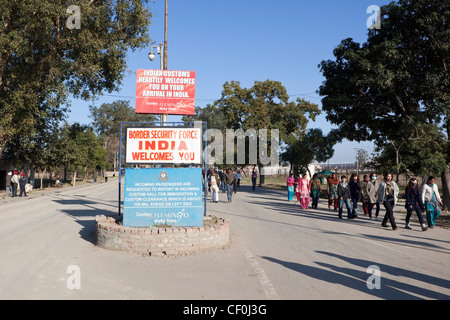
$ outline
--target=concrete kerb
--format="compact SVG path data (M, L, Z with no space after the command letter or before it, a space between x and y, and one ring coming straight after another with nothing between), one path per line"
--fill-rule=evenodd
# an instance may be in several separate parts
M99 247L110 250L127 252L144 256L161 257L167 257L184 256L194 254L205 253L214 248L226 248L229 244L229 220L214 216L204 217L204 226L198 227L128 227L121 225L119 217L107 217L103 215L98 215L95 219L95 244ZM210 222L212 218L214 222Z

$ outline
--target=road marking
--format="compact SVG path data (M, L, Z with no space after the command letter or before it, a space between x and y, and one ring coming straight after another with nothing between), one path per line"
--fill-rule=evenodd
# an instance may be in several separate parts
M256 275L266 295L267 299L272 300L280 300L280 299L275 289L263 269L255 258L249 251L249 250L243 247L242 246L242 250L244 255L246 259L249 263Z

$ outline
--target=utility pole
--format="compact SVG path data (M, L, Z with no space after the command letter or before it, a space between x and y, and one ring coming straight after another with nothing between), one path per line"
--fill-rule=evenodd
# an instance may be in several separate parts
M168 69L167 62L167 34L168 14L168 0L165 0L165 10L164 29L164 48L163 61L164 59L163 66L163 70L167 70ZM161 118L161 122L162 122L164 126L167 121L167 114L163 114Z
M164 31L164 54L163 58L164 60L164 64L163 69L166 70L167 70L168 66L167 65L167 33L168 15L168 0L165 0L165 12Z

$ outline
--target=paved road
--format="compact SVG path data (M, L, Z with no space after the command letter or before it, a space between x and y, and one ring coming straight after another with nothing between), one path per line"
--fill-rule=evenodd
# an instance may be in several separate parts
M413 224L414 230L400 229L396 231L382 228L379 223L364 217L354 220L339 220L336 213L327 209L325 202L320 202L318 210L301 210L297 202L288 202L284 191L258 189L255 193L244 185L235 196L232 203L226 203L226 195L220 193L221 203L208 203L209 213L230 219L231 242L229 248L213 250L206 254L173 258L142 257L126 253L113 252L96 247L93 243L94 217L99 214L112 215L117 214L117 179L109 182L80 188L67 188L44 196L10 200L0 200L0 252L1 256L0 299L263 299L450 299L450 230L438 228L421 233L418 224ZM368 289L366 280L372 275L366 272L369 266L377 266L380 271L379 283L372 276L370 283L380 285L380 289ZM69 288L74 275L69 266L78 267L80 288ZM403 216L397 213L398 226L403 227Z

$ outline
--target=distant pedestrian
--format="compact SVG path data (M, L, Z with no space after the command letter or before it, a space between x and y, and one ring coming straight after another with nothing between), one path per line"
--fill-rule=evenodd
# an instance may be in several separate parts
M350 192L351 192L352 210L352 218L357 218L357 207L360 196L361 188L358 175L354 173L351 177L349 184Z
M328 208L329 210L332 204L334 208L334 210L337 210L339 206L339 200L337 188L339 183L339 181L335 173L334 173L327 179L328 199Z
M288 197L288 201L292 201L294 192L294 187L295 181L293 173L291 173L287 179L287 183Z
M405 205L407 212L405 220L405 229L411 229L410 222L410 218L413 212L416 212L419 219L419 222L423 231L427 230L427 227L424 222L422 212L425 208L421 195L419 191L417 179L415 178L411 178L408 184L405 189L405 194L406 198Z
M236 181L233 186L233 192L236 193L237 191L237 182L238 184L237 176L236 172L233 170L231 171L234 176L235 176L236 180Z
M208 182L211 189L211 202L216 203L220 202L219 201L219 188L220 180L218 174L213 170L212 170L209 175L208 178Z
M17 193L19 185L19 175L17 170L14 170L14 173L11 179L12 195L12 197L17 197Z
M309 205L310 197L310 193L309 182L305 173L303 177L298 179L298 188L299 194L298 196L300 200L301 208L304 209L308 209Z
M440 209L439 205L443 205L438 189L437 185L435 183L435 178L431 175L427 180L427 182L422 186L421 197L426 209L426 217L429 228L434 228L436 219L440 216Z
M382 203L386 210L386 212L381 225L384 227L388 227L387 222L389 220L393 230L397 230L398 228L395 221L394 212L394 208L398 200L398 196L399 190L398 186L392 179L392 173L387 173L384 177L384 181L381 183L377 193L379 201Z
M350 202L351 194L349 186L347 182L347 178L344 174L342 177L341 175L341 181L338 185L337 190L338 190L339 204L339 212L338 216L341 220L342 219L343 207L344 203L345 203L347 210L347 217L348 219L352 219L351 208Z
M22 171L20 175L19 181L20 191L20 196L21 198L23 194L26 198L27 196L26 192L25 187L27 183L27 178L25 174L26 173Z
M6 179L6 192L5 196L8 197L9 195L10 192L12 197L12 190L11 185L12 173L10 170L7 174Z
M252 173L251 180L252 178L252 190L254 191L256 188L256 183L258 175L256 168L253 168Z
M242 177L240 170L239 169L236 173L237 183L237 188L241 187L240 186L241 177Z
M224 177L224 179L227 191L227 196L228 202L232 202L232 194L234 190L234 187L237 181L235 174L232 173L231 169L227 169L227 171Z
M317 208L320 195L322 189L321 186L321 182L317 174L314 174L310 182L310 189L312 201L312 208L318 209Z
M368 175L364 175L363 177L363 181L361 183L361 198L363 209L363 211L364 215L368 215L369 211L369 198L367 190L367 186L369 182L369 178Z
M224 179L225 173L222 169L220 172L219 170L219 175L220 185L219 189L224 193L226 192L226 189Z
M379 202L377 193L380 186L380 182L377 179L377 177L375 173L371 173L369 182L367 184L366 188L369 200L369 208L368 212L370 221L371 220L379 220L378 217L380 209L380 204ZM374 206L376 207L375 216L376 217L372 217L372 211Z

